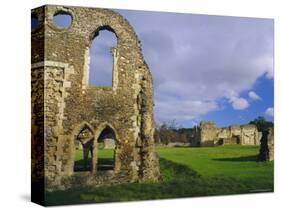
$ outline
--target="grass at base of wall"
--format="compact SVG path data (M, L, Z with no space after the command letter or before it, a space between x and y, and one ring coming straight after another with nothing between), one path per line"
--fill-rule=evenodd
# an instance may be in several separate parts
M126 201L175 198L204 196L238 194L264 192L269 192L273 191L273 162L257 162L255 157L258 151L258 147L254 146L221 146L223 147L203 148L158 148L157 150L160 157L160 165L162 177L162 181L157 183L137 183L97 187L90 186L70 189L65 191L59 191L47 193L46 196L47 205L75 204Z

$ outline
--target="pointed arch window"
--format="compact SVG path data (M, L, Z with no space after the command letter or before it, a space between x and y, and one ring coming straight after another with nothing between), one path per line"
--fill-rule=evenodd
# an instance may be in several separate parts
M113 54L114 56L114 50L117 46L117 38L114 32L111 28L107 26L103 26L98 29L94 35L91 44L89 52L90 56L89 69L88 85L92 86L105 87L113 87L113 77L114 59Z
M97 140L98 144L98 157L97 170L99 171L108 170L112 170L114 169L115 159L115 151L117 143L117 141L115 133L113 129L108 126L106 126L101 132Z
M89 126L85 125L84 125L78 134L75 139L75 155L74 168L74 172L85 171L92 171L93 167L93 153L94 139L94 135L92 131Z

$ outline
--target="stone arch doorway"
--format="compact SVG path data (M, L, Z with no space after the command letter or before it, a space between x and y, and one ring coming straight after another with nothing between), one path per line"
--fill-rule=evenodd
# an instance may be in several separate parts
M97 171L115 170L116 166L115 165L117 161L117 156L116 151L118 146L118 142L117 137L115 131L111 126L107 125L103 126L101 129L96 140L96 147L97 147L95 152L97 156L97 163L96 165Z
M79 127L78 133L74 136L75 144L74 165L74 169L73 167L74 172L91 171L93 170L93 158L94 138L94 132L89 124L85 123Z

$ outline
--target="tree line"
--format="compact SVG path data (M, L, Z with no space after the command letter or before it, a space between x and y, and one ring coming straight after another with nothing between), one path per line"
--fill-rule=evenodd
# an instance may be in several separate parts
M156 144L157 143L166 144L175 142L182 143L190 143L193 136L193 128L186 128L178 127L176 121L172 121L168 122L164 122L160 125L156 127L154 136Z

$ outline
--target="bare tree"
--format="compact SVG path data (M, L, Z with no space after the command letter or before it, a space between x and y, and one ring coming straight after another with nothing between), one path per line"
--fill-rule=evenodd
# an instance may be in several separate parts
M187 143L188 141L188 137L186 131L181 129L186 129L184 128L180 128L181 130L180 129L179 131L179 126L175 119L171 121L167 122L163 122L159 127L158 125L155 131L155 140L157 143L161 143L166 144L173 142Z

